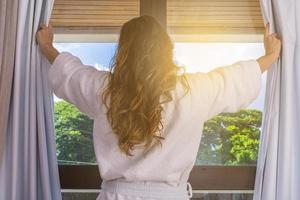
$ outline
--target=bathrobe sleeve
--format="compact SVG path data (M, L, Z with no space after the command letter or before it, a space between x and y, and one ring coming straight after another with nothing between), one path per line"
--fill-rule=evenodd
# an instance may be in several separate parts
M219 67L214 70L207 73L195 73L189 75L190 85L193 101L197 104L202 104L200 115L204 115L204 120L207 120L223 112L235 112L248 106L259 95L261 84L261 70L259 64L256 60L247 60L245 61L240 61L228 66Z
M57 56L52 65L49 71L48 76L48 81L50 86L53 90L56 96L63 99L72 104L76 106L80 111L84 113L92 119L96 118L101 111L101 99L100 94L104 84L105 76L110 72L100 71L91 66L83 65L79 58L67 52L62 52Z

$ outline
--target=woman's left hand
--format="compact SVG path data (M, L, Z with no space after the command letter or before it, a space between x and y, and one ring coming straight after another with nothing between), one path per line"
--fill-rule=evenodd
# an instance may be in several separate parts
M262 73L270 68L273 63L279 58L281 51L282 44L280 39L276 33L270 34L269 33L269 23L268 23L265 28L264 41L265 51L265 55L257 59L258 64L259 63L261 70Z

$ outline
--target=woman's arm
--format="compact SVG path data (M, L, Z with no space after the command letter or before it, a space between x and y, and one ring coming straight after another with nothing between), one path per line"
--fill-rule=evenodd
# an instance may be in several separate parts
M276 33L269 35L269 25L268 23L265 29L264 37L265 55L257 59L258 64L259 63L261 70L262 73L270 68L271 65L279 58L281 50L281 41L278 37Z
M82 112L94 120L102 110L102 103L101 94L104 86L105 86L104 82L108 73L103 71L99 71L91 66L84 65L79 58L67 52L59 53L53 46L53 35L52 28L41 24L41 28L38 32L36 37L42 52L47 58L52 65L48 72L48 82L53 91L57 97L61 98L74 105Z
M40 30L38 31L36 35L37 41L39 45L42 52L46 57L51 64L53 63L55 59L59 54L59 53L53 46L53 31L51 25L47 26L43 24L40 25Z
M229 66L220 67L207 73L201 73L189 74L188 78L190 82L191 91L193 106L195 108L199 107L199 115L203 116L204 114L206 120L222 112L235 112L246 107L259 95L261 84L261 74L269 68L275 60L279 57L281 48L281 43L276 34L269 35L269 29L267 25L265 32L264 41L266 54L256 60L248 60L237 62Z

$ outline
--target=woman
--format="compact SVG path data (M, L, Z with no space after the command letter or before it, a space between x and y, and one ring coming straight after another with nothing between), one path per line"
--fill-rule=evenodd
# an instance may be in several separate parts
M203 123L210 118L222 112L235 112L251 103L259 93L261 82L261 75L279 56L282 44L275 34L270 35L267 26L264 39L266 54L256 60L241 61L225 67L218 68L208 73L196 73L192 74L184 73L173 61L173 45L167 33L154 18L147 16L142 16L130 20L122 26L118 46L110 72L100 71L82 64L80 59L67 52L59 53L53 46L53 35L51 27L42 26L37 35L37 40L43 53L52 65L49 72L49 83L57 96L73 104L94 120L94 147L101 176L103 180L101 193L97 198L101 200L162 199L182 200L191 197L191 188L187 181L195 161L202 133Z

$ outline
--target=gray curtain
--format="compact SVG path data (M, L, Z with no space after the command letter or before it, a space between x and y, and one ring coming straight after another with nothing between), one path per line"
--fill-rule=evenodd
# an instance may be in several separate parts
M9 105L11 94L12 81L14 65L14 58L16 35L17 19L16 15L12 15L12 13L17 13L18 5L18 0L1 0L0 3L0 64L0 123L0 164L1 162L5 146L5 135L7 127L8 115L9 109Z
M53 98L47 83L47 72L49 68L49 64L41 54L36 43L35 35L41 22L47 23L49 19L52 8L53 0L17 0L18 6L17 12L7 13L12 17L17 17L16 36L14 56L14 69L12 90L11 94L7 126L5 134L5 146L3 156L0 165L0 200L60 200L61 198L56 155L55 140L53 120ZM8 19L3 22L1 19L1 23L6 23ZM0 55L2 59L6 55ZM6 0L7 3L13 0ZM1 34L1 40L3 39Z
M278 32L282 39L283 45L281 58L272 67L267 76L267 90L263 125L255 185L254 200L300 200L300 52L299 48L300 32L300 0L261 0L261 5L265 23L270 22L271 32Z

